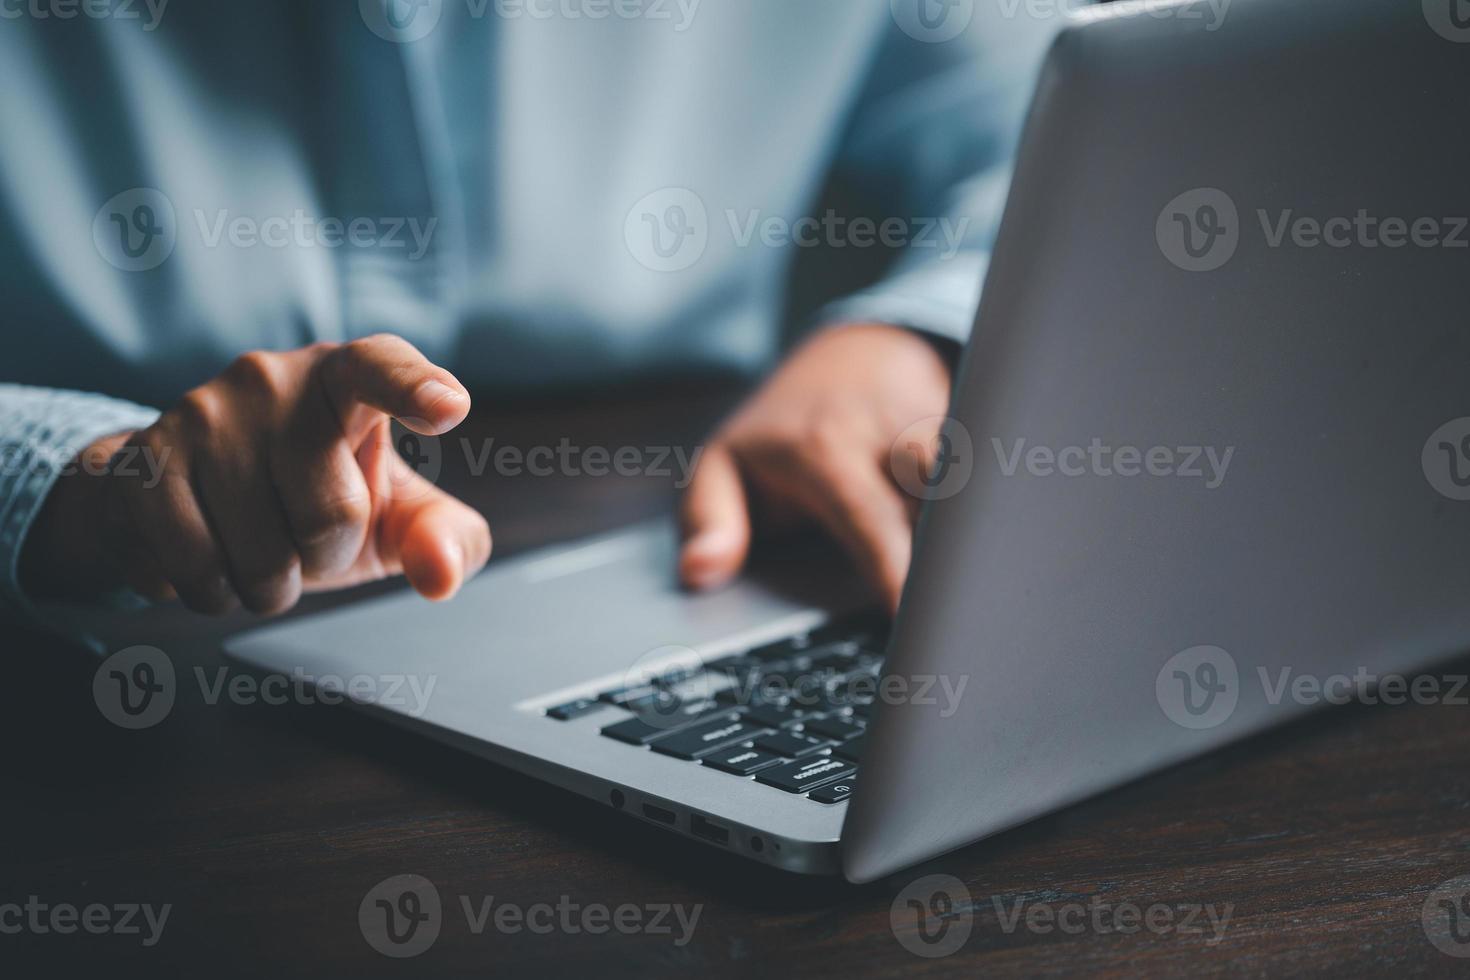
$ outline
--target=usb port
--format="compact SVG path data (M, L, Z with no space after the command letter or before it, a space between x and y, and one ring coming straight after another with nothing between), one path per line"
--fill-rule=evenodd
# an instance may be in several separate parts
M712 822L697 814L691 814L690 830L696 836L722 846L728 846L730 833L728 829Z
M642 807L643 815L651 820L670 825L676 824L676 815L671 811L651 804L645 803Z

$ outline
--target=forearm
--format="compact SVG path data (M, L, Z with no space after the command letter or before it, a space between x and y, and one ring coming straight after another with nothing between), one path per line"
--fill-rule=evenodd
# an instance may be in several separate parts
M80 451L105 436L147 426L158 416L155 410L94 394L14 385L0 385L0 616L16 618L34 615L33 598L22 586L21 554L59 479L77 468Z

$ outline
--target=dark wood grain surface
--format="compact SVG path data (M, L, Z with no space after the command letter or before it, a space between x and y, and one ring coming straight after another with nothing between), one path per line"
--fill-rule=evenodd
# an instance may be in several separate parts
M1434 888L1470 869L1470 706L1357 706L1332 710L866 887L784 875L672 835L339 707L208 702L186 684L165 721L144 731L123 731L102 718L91 694L97 660L58 640L11 632L4 638L2 930L5 903L64 905L147 903L172 907L157 944L145 948L140 935L0 931L0 976L127 975L180 976L801 976L1233 974L1456 975L1470 967L1430 943L1421 916ZM667 510L675 494L670 477L470 477L455 442L445 451L445 482L490 516L500 556ZM683 391L477 412L466 434L506 445L692 446L729 400L728 391ZM699 917L691 935L576 931L473 931L460 906L498 905L679 906ZM432 880L445 905L439 938L415 959L391 960L368 946L358 926L358 906L375 883L399 873ZM108 644L146 643L166 650L180 673L223 666L217 641L245 621L205 622L173 609L118 624ZM948 928L970 933L954 954L926 959L901 892L915 880L935 873L959 879ZM309 609L355 597L315 597ZM1466 662L1441 673L1470 673Z

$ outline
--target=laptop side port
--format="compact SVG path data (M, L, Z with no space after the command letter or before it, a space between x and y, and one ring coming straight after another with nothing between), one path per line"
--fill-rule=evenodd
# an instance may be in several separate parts
M728 829L705 818L694 812L690 817L690 832L696 836L713 843L723 846L728 846L730 833Z
M647 803L642 804L642 811L645 817L652 820L669 825L674 825L676 822L676 814L670 810Z

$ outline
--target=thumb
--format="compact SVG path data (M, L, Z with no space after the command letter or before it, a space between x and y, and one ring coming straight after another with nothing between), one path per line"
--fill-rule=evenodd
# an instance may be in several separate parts
M709 447L703 454L682 504L683 543L679 565L680 579L686 586L697 589L712 588L725 583L737 574L745 561L749 550L751 533L746 495L736 459L725 445L716 444Z

